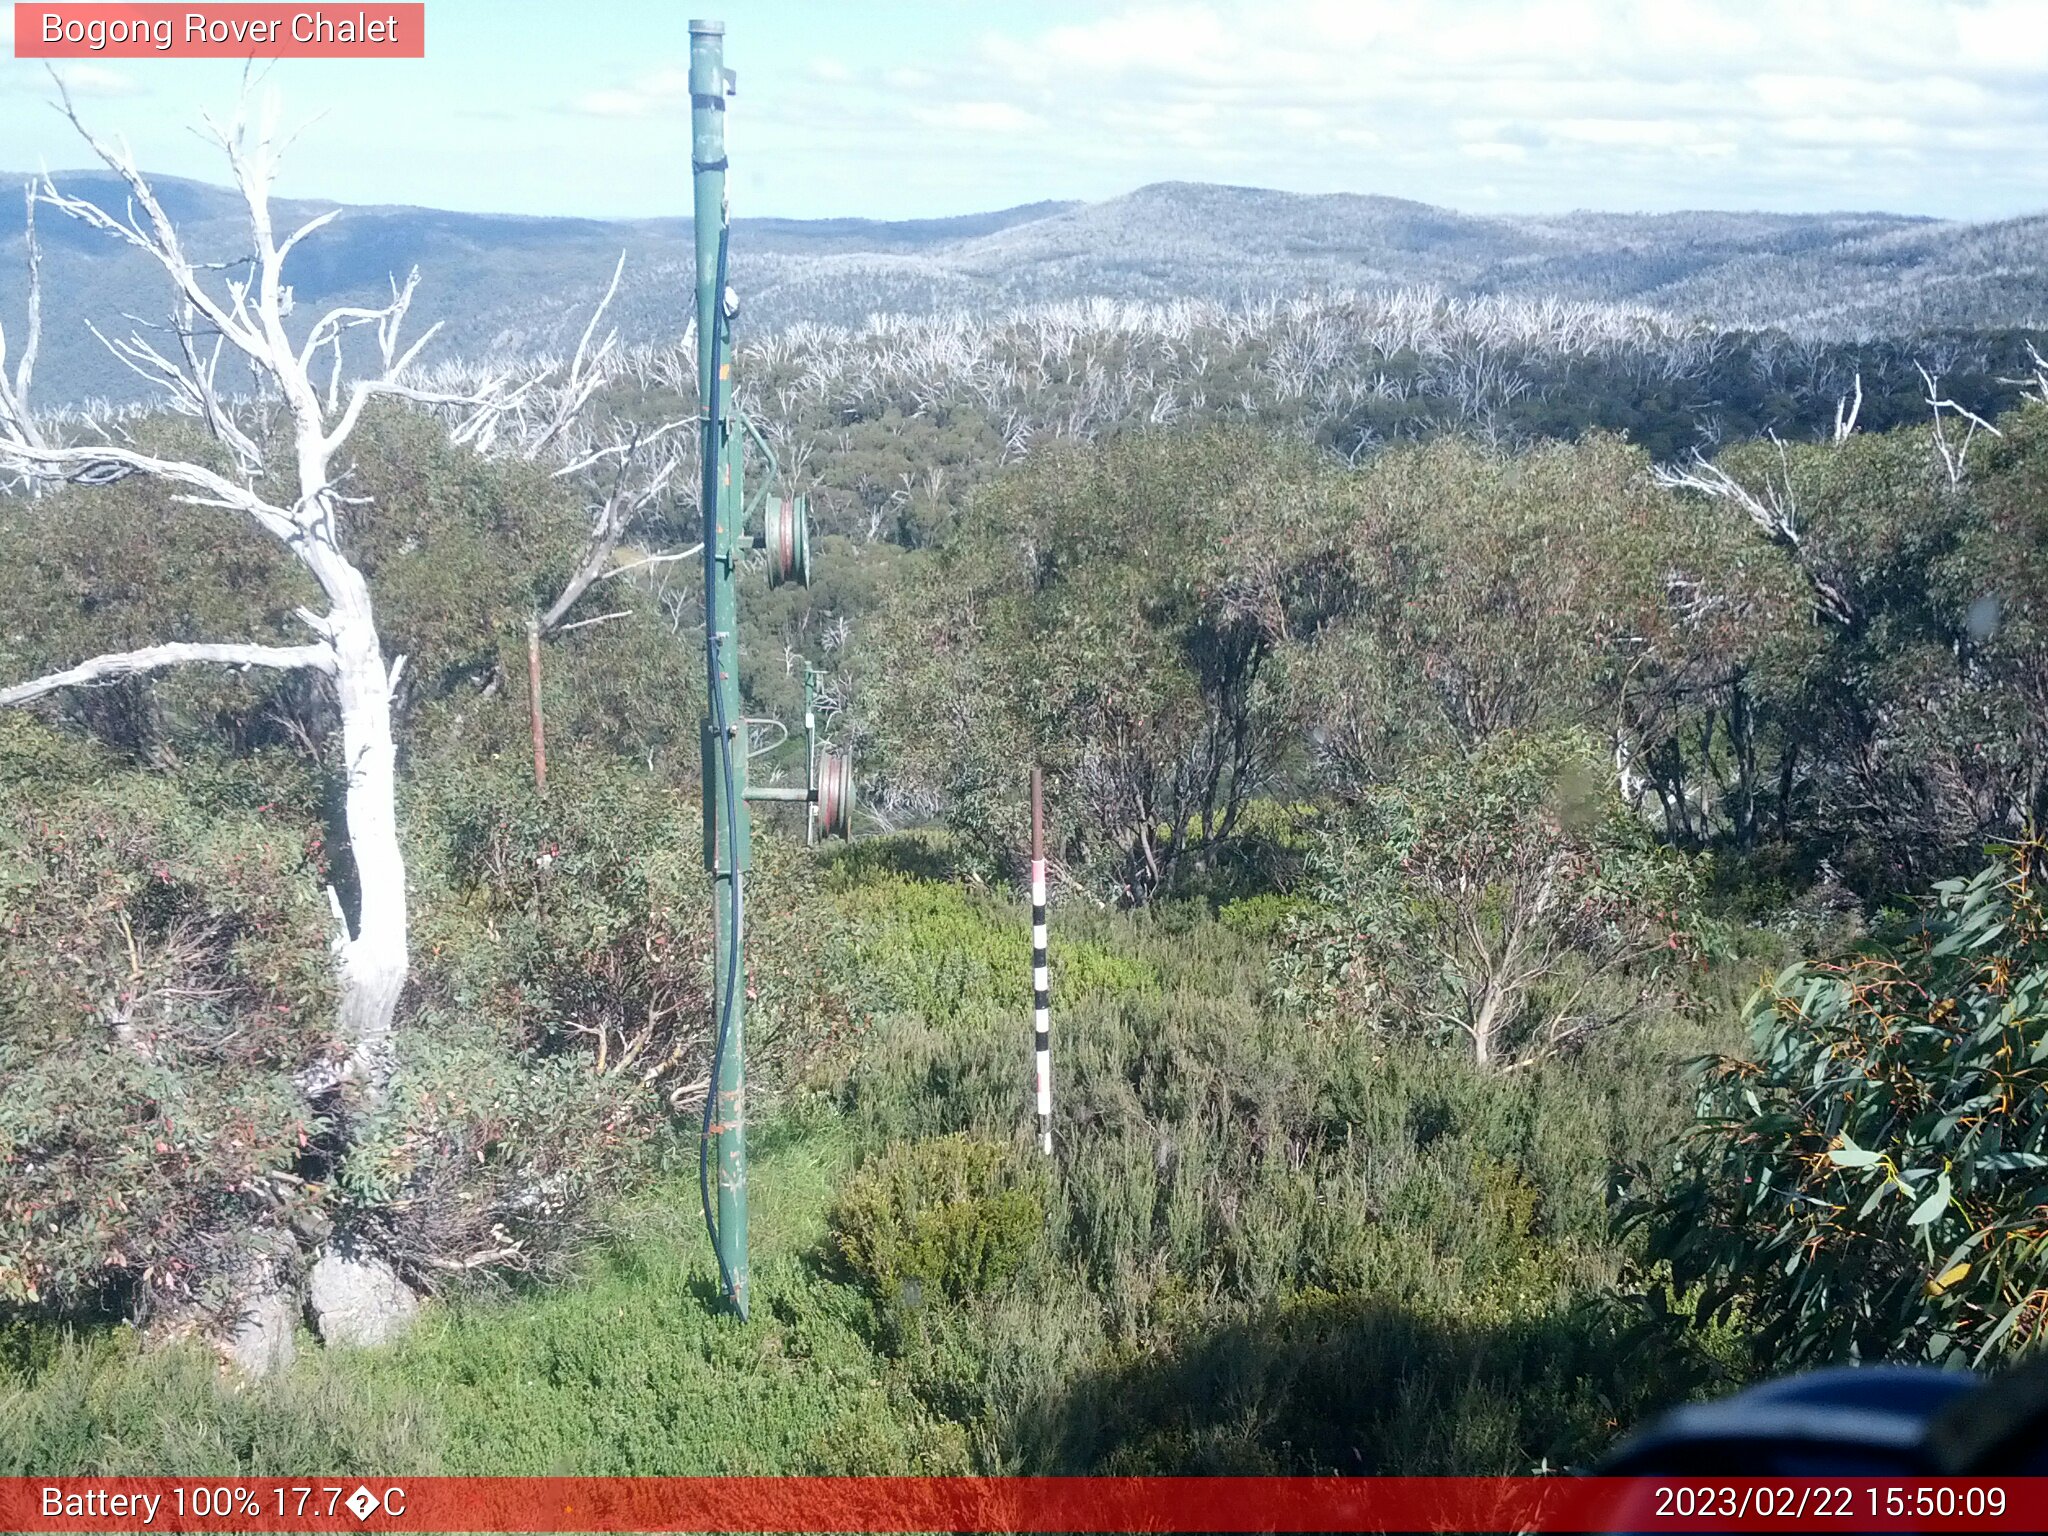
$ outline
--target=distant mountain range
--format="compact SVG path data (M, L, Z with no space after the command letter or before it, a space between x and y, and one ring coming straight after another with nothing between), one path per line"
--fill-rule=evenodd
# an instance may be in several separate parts
M1551 296L1626 304L1731 327L1772 327L1826 338L2048 323L2048 215L1968 224L1880 213L1477 216L1398 199L1349 194L1314 196L1209 184L1163 183L1099 203L1050 202L955 218L907 221L744 219L734 225L731 266L748 329L805 321L854 326L878 312L987 311L1073 297L1247 299L1333 289L1433 288L1451 296ZM567 349L623 250L628 267L612 317L629 343L679 336L690 304L692 250L689 219L619 221L479 215L410 207L357 205L295 252L290 270L301 306L376 299L394 274L422 268L415 323L447 322L438 356ZM84 330L87 316L106 329L130 314L153 320L165 313L164 281L137 252L45 209L37 222L45 252L45 354L37 392L46 400L134 396L141 388ZM247 247L238 198L228 188L163 177L154 184L195 256L230 261ZM0 199L0 319L17 335L25 286L20 199ZM64 189L121 208L122 189L104 170L57 174ZM280 199L275 217L287 227L334 204Z

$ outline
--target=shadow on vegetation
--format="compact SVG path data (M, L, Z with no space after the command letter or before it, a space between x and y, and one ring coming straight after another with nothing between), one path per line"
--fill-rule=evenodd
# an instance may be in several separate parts
M1705 1361L1664 1352L1655 1359L1619 1305L1589 1301L1548 1316L1502 1324L1476 1324L1426 1317L1388 1297L1309 1293L1150 1355L1086 1375L1028 1407L1017 1420L1016 1451L1020 1470L1058 1474L1167 1475L1513 1475L1585 1464L1645 1418L1706 1388Z
M822 861L830 885L844 891L885 877L947 883L958 874L958 861L951 839L939 833L909 832L878 838L873 838L835 848L827 846Z

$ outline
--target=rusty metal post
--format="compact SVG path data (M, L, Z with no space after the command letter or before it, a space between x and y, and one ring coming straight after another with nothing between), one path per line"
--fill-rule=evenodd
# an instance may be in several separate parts
M542 675L539 621L537 617L530 617L527 628L528 639L529 688L534 774L537 791L544 795L546 788L546 747L541 692Z

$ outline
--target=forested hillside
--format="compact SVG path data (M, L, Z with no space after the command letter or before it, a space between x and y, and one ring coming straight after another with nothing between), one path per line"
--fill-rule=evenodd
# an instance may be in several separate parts
M1396 291L1456 302L1493 298L1616 307L1620 324L1644 316L1669 329L1702 325L1741 336L1736 346L1842 341L2034 326L2048 321L2038 218L1967 224L1881 213L1790 215L1706 211L1661 215L1480 216L1387 197L1299 194L1177 181L1093 204L1049 203L926 221L736 217L731 248L752 331L808 325L860 328L876 316L974 316L992 322L1014 309L1092 299L1159 305L1192 300L1223 307ZM295 255L294 296L307 305L384 303L390 280L416 265L435 279L419 296L419 323L443 323L452 353L484 361L567 351L623 253L626 267L610 312L626 345L660 345L675 339L692 260L688 218L616 221L467 214L434 209L353 206ZM59 324L46 336L42 376L51 401L146 399L149 385L112 359L72 314L154 313L156 276L145 257L96 231L44 220L45 280ZM200 260L235 261L247 254L239 198L231 188L161 177L162 199ZM18 309L24 272L22 207L0 198L0 311ZM53 173L65 192L118 206L124 191L104 169ZM279 218L295 223L337 207L331 202L278 199ZM1952 339L1917 348L1939 361Z
M1268 302L1044 302L1008 316L751 327L735 361L743 406L816 522L815 584L772 588L750 554L736 640L749 716L798 717L806 660L826 669L825 733L856 753L864 811L851 845L807 850L795 816L757 811L747 981L756 1173L753 1315L730 1317L698 1222L697 1121L709 1086L709 907L697 773L704 681L691 356L562 294L567 343L509 375L477 358L409 364L387 310L381 371L319 389L237 309L218 319L282 385L265 396L191 393L184 411L38 411L14 373L0 411L0 1472L1515 1472L1584 1465L1659 1407L1800 1363L1883 1358L2000 1363L2042 1338L2042 815L2048 811L2048 384L2018 310L1978 309L1943 333L1796 341L1582 302L1557 266L1538 266L1546 297L1298 294ZM1031 1137L1024 809L1030 767L1046 773L1058 1110L1049 1160ZM355 968L379 892L373 833L398 850L401 984L380 997ZM1098 209L1056 209L930 239L1048 263ZM385 1288L371 1329L314 1294L336 1264ZM1728 235L1785 259L1812 231L1758 219ZM1847 219L1828 240L1932 240L1922 227ZM1421 243L1430 210L1344 207ZM801 757L761 729L756 774L801 777ZM348 651L356 597L376 605L371 665Z

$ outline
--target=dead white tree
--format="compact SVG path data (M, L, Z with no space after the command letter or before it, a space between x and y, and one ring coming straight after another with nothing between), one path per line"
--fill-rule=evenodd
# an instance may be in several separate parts
M296 611L311 640L293 646L237 641L159 645L95 658L0 690L0 705L19 705L58 691L194 663L316 671L333 684L346 774L345 823L359 897L352 915L330 887L336 925L333 948L340 981L336 1059L305 1085L310 1093L352 1081L371 1106L385 1097L394 1071L393 1020L410 965L406 876L396 823L393 694L406 659L385 656L369 582L344 549L338 515L345 504L337 461L373 399L393 396L457 411L456 436L474 439L507 407L508 393L489 384L460 396L418 389L404 378L434 329L400 350L400 332L417 284L416 270L379 309L343 305L316 317L296 342L286 328L294 307L284 268L293 250L337 215L321 214L280 240L269 203L277 150L275 97L267 96L252 136L245 99L225 128L208 119L205 128L225 154L248 215L251 254L228 266L204 265L191 254L128 149L101 141L84 126L60 81L61 107L86 144L128 189L125 217L63 192L46 178L34 190L35 200L133 247L154 261L172 285L174 318L164 346L138 331L108 346L127 366L163 387L169 408L200 419L226 452L229 471L157 456L125 443L64 441L29 418L25 367L0 405L0 470L34 485L92 486L144 474L174 488L173 502L232 510L288 550L320 587L326 606ZM229 396L220 369L225 355L248 366L259 397L281 406L290 439L289 463L242 423L250 408ZM373 330L378 370L344 385L337 366L324 393L311 382L315 360L358 327Z
M1863 400L1863 391L1859 370L1854 377L1853 399L1847 396L1839 397L1836 405L1833 441L1837 446L1844 442L1855 432Z
M1852 624L1857 616L1854 604L1837 580L1821 568L1809 546L1802 523L1786 445L1772 433L1781 464L1776 479L1767 476L1761 492L1752 490L1696 449L1690 462L1683 466L1655 465L1652 479L1661 487L1695 492L1739 507L1766 538L1791 552L1813 591L1816 609L1824 617L1841 624Z
M676 420L645 434L635 430L613 448L592 453L562 472L584 471L607 459L612 461L609 488L602 502L594 509L591 536L576 570L548 609L535 623L541 637L579 626L563 622L582 596L598 583L639 570L687 559L701 553L701 545L685 551L651 554L616 565L612 560L624 535L659 501L686 460L669 441L688 423ZM643 455L653 460L649 469L640 471Z
M599 583L696 558L702 547L648 553L614 564L621 542L680 485L689 496L683 469L694 465L695 443L687 437L695 416L677 417L650 427L601 409L601 396L622 376L695 390L694 372L667 365L669 354L646 348L622 350L615 327L599 332L620 285L627 257L623 252L570 357L518 365L524 382L492 417L489 434L469 439L480 453L551 465L551 478L581 490L589 499L591 522L582 555L557 597L529 623L540 639L627 615L630 609L568 623L570 610ZM435 378L458 396L496 382L490 365L459 361L439 366Z
M2021 387L2026 391L2026 397L2037 404L2048 405L2048 361L2033 343L2028 342L2029 376L2025 378L2001 378L2000 382Z
M1952 488L1959 487L1966 471L1968 453L1977 432L1981 430L1996 438L2003 435L1997 428L1980 416L1940 393L1938 373L1932 373L1924 366L1915 364L1927 390L1925 398L1933 413L1933 440L1942 459ZM1944 411L1961 418L1968 426L1960 442L1952 441Z
M4 325L0 322L0 433L16 435L38 447L46 446L30 412L29 396L40 337L40 251L35 226L36 187L33 181L25 183L25 234L27 277L26 314L22 349L11 381L6 369L8 345Z

